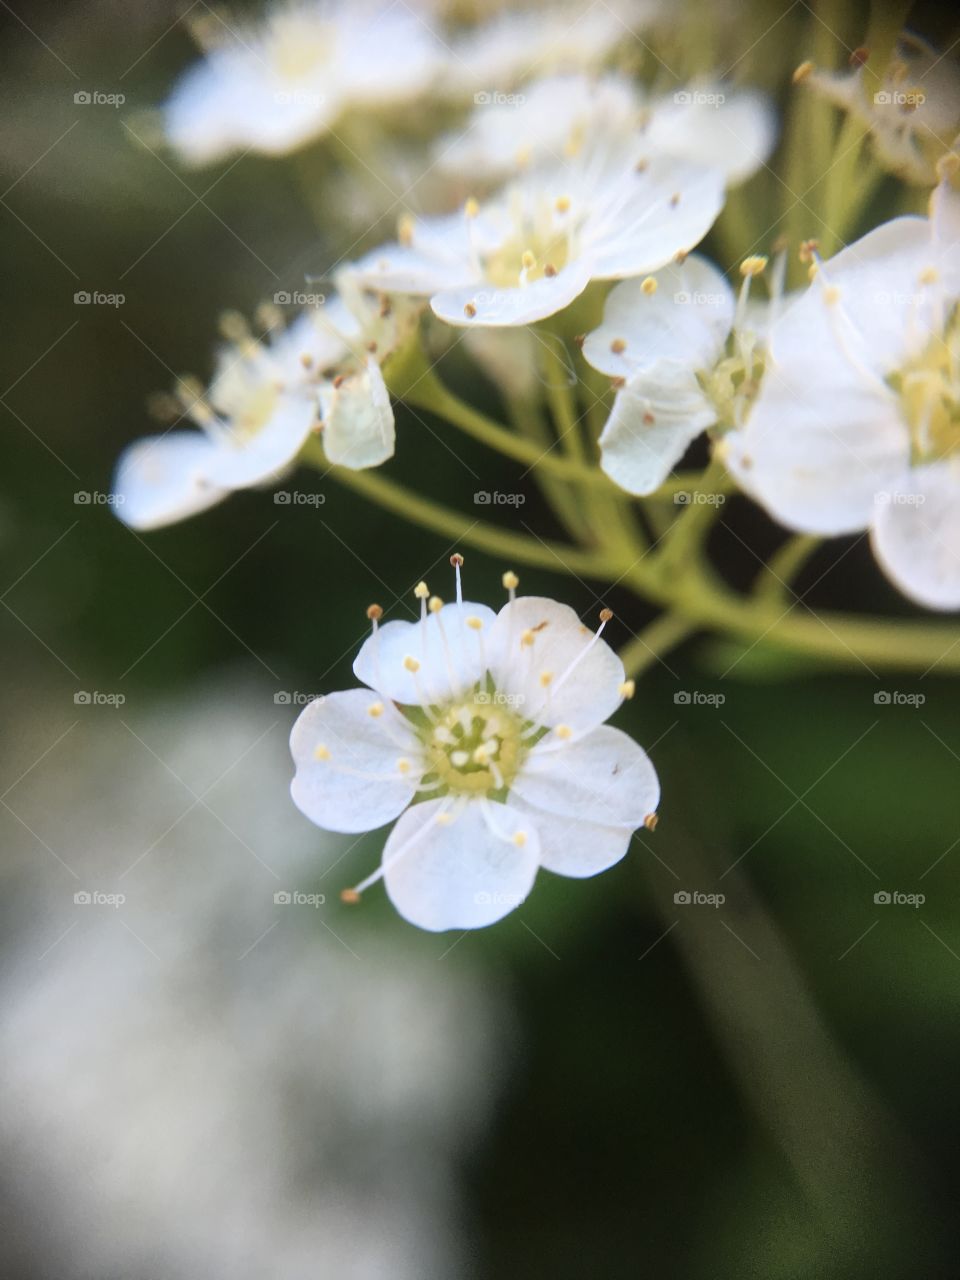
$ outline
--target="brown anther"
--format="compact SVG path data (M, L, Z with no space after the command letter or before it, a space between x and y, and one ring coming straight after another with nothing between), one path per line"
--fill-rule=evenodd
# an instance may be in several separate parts
M796 85L803 83L811 76L815 69L815 65L811 60L806 60L799 65L794 71L792 75L792 82Z
M465 316L468 318L472 318L476 316L477 312L476 306L473 303L469 302L463 308Z
M544 268L544 275L549 278L554 278L557 274L557 268L551 263L547 263Z
M381 295L379 310L379 314L380 318L388 318L392 311L392 304L390 298L386 295Z
M360 903L361 899L361 895L356 890L349 888L341 889L340 897L341 901L349 905L356 905Z
M346 376L343 374L337 374L332 381L332 384L335 389L340 389L340 388L346 380Z
M682 265L686 260L689 255L689 251L685 250L678 250L674 257L674 262L679 265Z
M604 607L599 614L600 623L606 623L612 620L614 615L611 609Z
M373 341L368 342L366 347L367 351L371 354L375 354L378 349L378 344L375 340L371 340Z
M585 342L586 334L579 334L574 336L573 341L578 348L582 350Z
M681 198L681 193L675 192L670 199L670 203L671 207L675 208L679 205Z
M643 825L646 829L652 832L656 830L658 823L658 816L656 813L652 813L645 816Z
M646 172L649 167L649 160L645 158L641 158L635 165L635 172L639 174Z
M366 612L367 618L372 621L378 621L383 615L383 609L379 604L373 603L367 607Z
M462 567L464 563L464 557L459 553L454 553L450 558L450 564L454 567Z
M642 419L645 425L650 426L654 425L656 420L654 414L649 411L645 411Z
M617 390L622 389L626 384L625 378L619 376L611 378L611 387Z
M848 60L848 64L853 68L858 68L866 64L870 56L870 51L868 47L864 46L859 46L850 53Z
M610 345L610 349L613 354L621 354L626 350L627 344L625 340L621 338L615 338Z

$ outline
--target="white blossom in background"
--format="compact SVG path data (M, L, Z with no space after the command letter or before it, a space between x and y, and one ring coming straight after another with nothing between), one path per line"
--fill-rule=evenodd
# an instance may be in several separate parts
M460 212L440 217L404 218L399 241L374 250L352 268L363 283L380 292L428 297L435 315L449 324L464 326L525 326L561 311L578 297L592 280L612 280L647 274L693 248L704 237L723 206L725 182L721 171L658 154L638 165L631 145L611 152L577 157L567 164L526 173L482 203L470 197Z
M660 794L657 776L648 756L626 734L603 723L633 691L618 657L600 636L610 615L603 610L599 632L591 633L568 606L538 597L514 598L515 575L504 575L512 599L496 614L485 605L462 601L459 584L457 556L457 602L445 605L420 583L421 621L378 624L380 609L372 606L373 631L354 663L355 674L367 687L335 693L308 705L292 729L291 750L296 766L291 795L302 812L323 829L352 833L371 830L397 820L384 846L381 867L348 894L352 899L382 877L394 907L411 923L431 931L484 927L500 919L526 899L540 867L565 876L587 877L607 869L625 855L634 829L653 821Z
M365 3L354 0L296 0L291 4L274 4L259 23L208 12L197 32L205 47L203 59L184 74L163 108L163 126L167 141L187 164L202 165L246 149L276 155L286 154L337 127L342 116L352 110L386 109L418 98L429 90L441 67L444 48L431 29L410 7L400 4Z
M394 454L395 442L394 414L379 364L410 336L417 323L417 305L371 298L344 273L338 277L339 292L319 306L303 312L284 330L273 317L275 328L266 339L256 338L239 315L224 318L228 340L219 353L215 374L207 390L184 379L178 389L183 418L191 420L197 429L175 429L139 440L125 450L118 463L113 485L119 518L136 529L153 529L181 520L220 502L233 491L272 482L292 466L311 433L319 430L328 461L356 470L378 465Z
M927 608L960 609L960 197L945 177L932 196L929 217L902 217L883 224L821 266L811 287L771 328L768 366L759 395L744 430L725 438L727 462L741 485L787 527L816 534L839 535L869 529L875 555L888 577L906 595Z
M579 154L601 154L616 149L629 151L634 165L658 153L721 170L729 184L745 180L769 157L776 135L776 116L765 95L716 84L697 84L657 98L643 91L632 78L612 73L597 77L577 73L544 77L523 86L523 92L478 105L464 127L439 139L433 151L441 169L478 181L500 179L528 167L559 162Z
M936 163L946 149L956 145L960 132L960 69L948 50L943 55L912 33L904 32L881 81L866 61L850 71L832 72L818 69L811 63L803 63L794 77L858 119L869 129L877 157L882 165L909 182L924 185L936 183Z
M624 46L636 42L662 9L657 0L606 0L602 3L584 4L579 0L546 0L540 3L504 6L490 17L491 5L477 5L477 25L450 37L450 52L442 87L450 98L471 94L477 106L495 104L529 77L569 71L598 70Z
M739 302L723 274L706 259L694 254L682 264L673 265L644 280L630 280L617 285L607 298L602 325L584 339L583 352L590 365L617 380L618 388L610 415L599 440L602 469L622 488L634 494L650 494L660 487L697 435L716 424L739 425L745 418L762 372L764 330L769 317L767 307L749 302L751 275L764 268L764 259L747 259Z

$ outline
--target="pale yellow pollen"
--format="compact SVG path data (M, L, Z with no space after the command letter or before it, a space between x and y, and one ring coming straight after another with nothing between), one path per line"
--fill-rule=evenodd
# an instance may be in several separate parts
M531 150L529 146L518 147L515 158L517 166L522 169L529 165L531 158Z
M316 746L313 753L314 759L318 761L326 761L331 758L331 754L327 747L321 744Z
M449 825L452 821L452 815L448 812L441 812L435 816L435 822L439 825Z
M429 589L427 585L424 581L420 581L414 588L414 594L417 599L427 599L429 596Z
M549 686L553 679L553 672L545 671L539 675L539 682L541 686L545 688Z
M744 259L740 266L740 272L743 277L755 277L761 274L765 270L768 263L767 257L762 255L751 255Z
M527 834L523 831L518 831L513 835L512 840L513 844L520 848L524 847L527 841Z
M481 630L483 625L482 620L474 615L466 619L466 625L470 628L477 631Z
M571 738L573 732L570 726L563 724L556 726L554 731L556 736L562 740L567 740Z
M409 214L402 214L398 222L398 239L402 245L409 247L413 241L415 229L415 219Z
M533 645L535 637L534 632L529 629L525 629L520 636L520 642L522 647L529 647Z
M829 305L836 305L840 298L840 290L838 286L834 285L828 285L824 287L823 293L824 301Z
M806 81L815 70L815 65L813 61L809 60L804 60L794 71L792 75L792 80L794 84L800 84Z
M475 218L479 213L480 208L479 203L475 197L471 196L466 199L464 206L464 212L467 218Z
M644 295L651 296L657 291L658 285L657 279L651 276L646 276L641 284L641 290Z
M613 354L621 354L626 350L627 342L622 338L615 338L610 345L610 349Z
M919 282L924 285L928 285L936 283L939 278L939 273L935 267L930 266L926 268L920 273Z
M443 600L438 596L432 596L428 602L428 608L430 612L436 614L443 608Z
M619 693L622 698L626 699L630 699L634 696L636 688L636 682L632 679L628 679L619 686Z
M571 206L571 200L569 196L564 195L557 198L555 202L555 211L561 214L568 212Z
M519 579L516 573L512 571L507 571L502 576L502 584L505 589L510 590L515 590L519 585Z
M418 672L420 668L421 663L411 656L405 656L403 663L404 668L409 672L414 673Z
M816 279L819 272L819 264L812 261L808 269L808 278L811 282Z
M398 772L403 775L407 774L410 771L411 767L410 761L404 758L400 758L397 762L396 767Z
M368 707L368 714L374 718L379 718L384 713L384 706L382 702L376 701Z
M536 256L529 248L523 251L521 259L521 263L524 269L529 270L533 268L536 264Z

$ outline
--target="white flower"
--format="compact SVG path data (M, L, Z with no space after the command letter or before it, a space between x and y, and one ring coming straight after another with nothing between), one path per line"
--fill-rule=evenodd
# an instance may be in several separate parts
M602 612L600 630L593 635L568 606L536 597L514 599L515 575L504 575L512 598L499 613L461 599L457 556L457 603L443 604L420 583L421 621L378 624L380 609L372 606L373 631L354 663L354 672L368 687L333 694L308 705L293 727L291 749L296 766L292 798L308 818L327 830L361 833L398 819L385 844L380 869L347 894L352 899L381 877L394 907L410 922L428 930L481 928L501 918L527 898L540 866L565 876L587 877L606 869L624 857L633 831L654 815L659 797L659 783L649 758L626 734L603 723L632 691L619 658L600 637L609 613Z
M178 389L183 418L189 418L200 430L173 430L137 441L125 451L118 462L113 488L118 498L117 515L134 529L152 529L176 522L222 501L231 491L271 482L292 466L312 431L321 430L325 454L329 462L355 470L378 465L394 454L394 416L379 363L404 341L416 323L417 308L371 300L344 274L337 279L350 304L337 294L322 307L303 313L269 342L255 339L240 316L225 317L225 330L231 340L219 352L216 371L207 391L184 380Z
M418 16L405 6L306 0L274 7L261 23L229 23L213 14L198 31L206 47L204 58L184 75L164 107L164 130L168 141L188 164L206 164L242 149L278 155L290 152L333 128L349 109L386 107L414 99L428 88L439 69L442 47Z
M837 535L869 529L875 554L885 572L902 592L920 604L937 609L960 609L960 198L944 180L933 194L929 218L902 217L880 226L821 267L811 288L771 327L768 369L745 429L726 438L728 464L742 486L786 526L811 533Z
M764 313L747 307L751 274L762 268L763 259L748 259L739 305L729 284L719 270L703 258L695 255L644 280L630 280L617 285L607 298L602 325L586 337L582 350L590 365L620 381L609 419L599 439L602 468L619 486L634 494L649 494L659 488L699 433L717 423L738 423L745 417L761 371Z
M522 95L501 94L477 106L463 129L435 143L436 162L443 170L468 176L473 182L503 178L519 169L619 147L632 148L633 164L659 153L723 171L729 183L743 180L765 161L775 140L776 118L766 99L757 93L732 90L721 85L701 84L657 98L647 97L630 78L610 73L596 80L582 73L546 77L523 86Z
M451 97L472 94L479 106L495 103L505 92L531 76L557 72L599 69L619 47L636 39L656 15L659 6L651 0L617 0L585 6L576 0L548 0L525 7L516 6L478 25L454 41L443 87Z
M881 83L867 63L849 72L823 72L804 62L794 78L808 84L822 95L863 122L870 133L879 162L908 181L925 186L936 182L936 161L954 144L960 125L960 74L956 63L945 54L941 54L913 34L903 32Z
M623 279L653 271L694 247L705 235L723 206L724 182L722 172L657 154L638 167L629 148L599 155L585 155L568 164L525 174L481 205L471 198L460 213L435 218L405 219L400 242L376 249L353 268L368 287L386 292L429 296L434 314L451 325L525 326L557 313L578 297L593 279Z

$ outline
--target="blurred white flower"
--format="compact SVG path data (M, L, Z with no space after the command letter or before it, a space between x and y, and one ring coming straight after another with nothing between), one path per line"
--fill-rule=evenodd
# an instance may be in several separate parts
M528 172L483 203L469 198L461 212L447 216L404 220L399 242L376 249L353 267L362 282L382 292L429 296L434 313L447 323L463 326L512 326L532 324L566 308L594 279L609 280L647 274L693 248L706 234L724 204L723 172L658 154L638 165L630 145L607 152L581 155L565 165Z
M649 494L659 488L692 442L704 430L718 423L739 425L745 417L762 371L763 333L770 312L748 300L751 277L766 264L763 259L748 259L739 303L722 273L706 260L694 254L683 263L670 266L643 281L633 280L618 284L607 298L602 325L584 339L583 356L596 368L619 381L610 416L599 439L602 469L621 487L634 494Z
M503 178L525 167L559 163L572 156L632 148L633 164L660 153L722 170L729 183L744 180L767 159L775 140L776 120L772 107L762 94L703 83L656 98L644 93L632 78L611 73L595 79L582 73L545 77L524 85L522 95L499 94L490 103L477 106L463 129L441 137L435 145L436 163L445 171L462 174L475 182Z
M332 0L295 0L292 4L274 5L261 22L233 21L210 11L198 31L205 48L204 58L183 75L164 107L164 130L169 143L186 163L207 164L242 149L282 155L335 128L344 112L359 108L386 108L415 99L428 89L440 69L443 47L425 23L407 6Z
M181 520L221 501L232 491L271 482L292 466L312 431L320 431L329 462L356 470L377 465L393 455L395 442L394 414L379 365L411 334L419 316L416 304L372 299L344 273L338 276L339 292L321 305L304 312L284 330L274 315L268 340L254 338L242 318L232 314L224 319L228 342L219 353L215 374L207 391L183 379L178 389L183 418L190 418L200 430L172 430L131 444L119 459L113 486L119 518L136 529L151 529Z
M875 229L820 267L810 288L771 328L768 366L758 398L744 430L726 437L727 460L739 483L785 525L801 531L835 536L870 529L874 552L887 575L902 592L925 607L946 610L960 606L960 199L945 177L932 196L929 217L901 217Z
M296 805L316 824L328 830L360 833L399 819L386 842L380 868L349 893L353 897L382 877L394 907L410 922L430 931L483 927L500 919L526 899L540 866L565 876L586 877L606 869L624 857L633 831L654 815L660 794L656 773L646 754L626 734L603 723L632 691L619 658L600 636L610 613L603 611L599 631L592 634L569 607L540 597L512 598L500 612L461 600L457 556L457 602L445 605L420 583L421 620L378 625L380 610L372 606L373 632L354 662L355 675L369 687L336 693L308 705L290 735L296 771L291 790ZM504 575L512 596L516 578Z
M882 165L908 181L925 186L936 182L936 163L946 150L957 143L960 126L960 69L948 53L941 54L915 35L904 31L881 81L866 61L850 71L824 72L805 62L798 70L796 78L863 122L871 135L876 153Z

